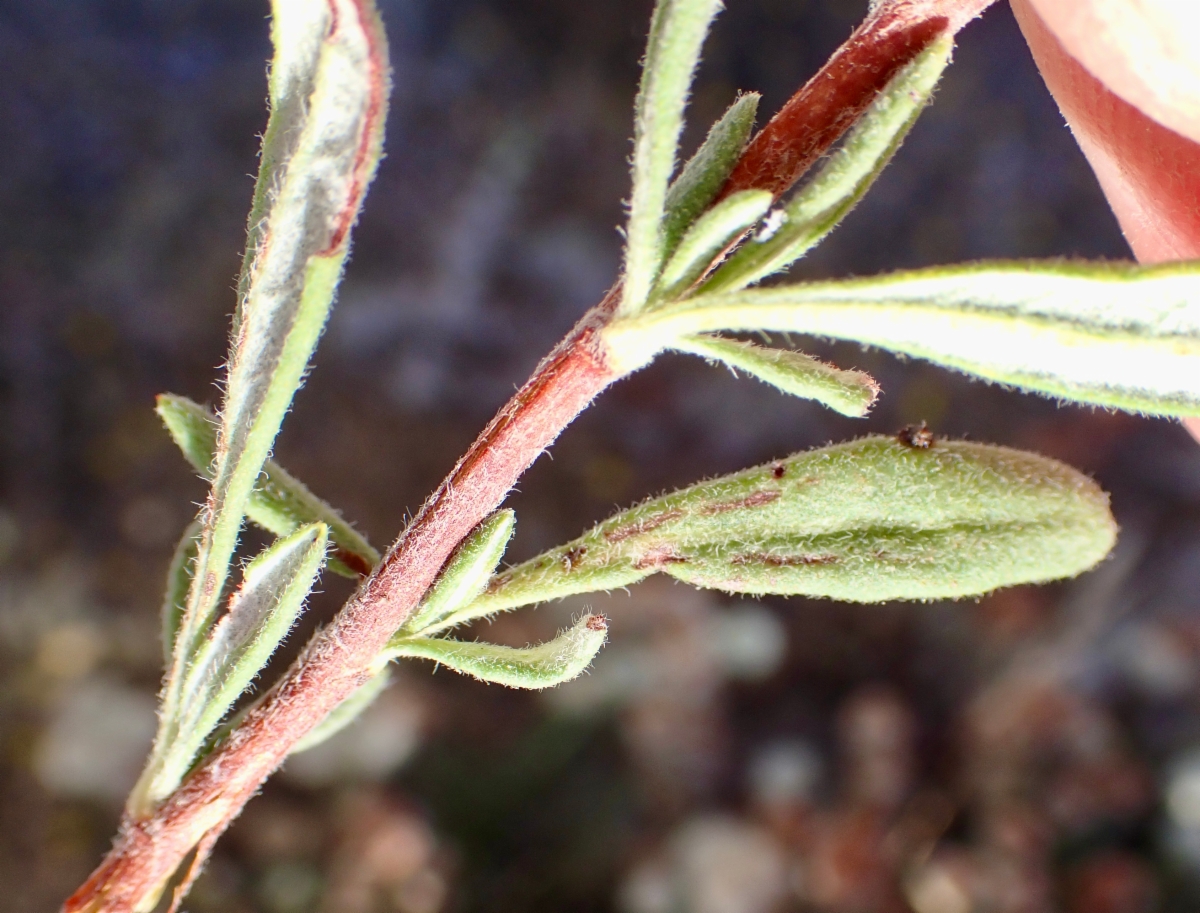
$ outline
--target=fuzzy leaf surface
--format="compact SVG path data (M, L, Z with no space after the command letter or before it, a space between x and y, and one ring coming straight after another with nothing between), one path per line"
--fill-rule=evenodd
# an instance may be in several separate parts
M187 663L178 714L170 721L168 748L149 786L153 793L181 779L209 735L215 729L240 695L246 690L291 629L297 619L325 561L328 538L327 528L318 522L279 539L246 566L241 586L230 598L227 610Z
M1012 449L969 442L939 441L927 450L908 446L890 437L876 436L808 452L687 488L619 513L576 540L499 574L465 614L477 617L548 599L626 586L659 571L695 585L748 594L793 594L865 602L966 597L1017 584L1045 581L1079 574L1105 557L1114 542L1116 529L1105 494L1088 477L1057 461Z
M739 96L710 130L705 140L672 183L667 194L663 224L663 257L671 256L686 231L709 206L716 197L745 148L753 131L760 94L746 93Z
M652 19L641 84L635 107L635 129L632 174L633 179L626 244L626 257L621 310L629 314L643 307L663 261L663 226L669 181L674 170L683 118L693 76L710 23L722 6L720 0L658 0Z
M277 536L286 536L308 523L320 522L328 526L334 547L328 563L329 569L343 576L357 579L376 565L381 557L378 551L342 517L336 509L315 495L302 483L272 460L267 459L246 507L246 516L257 525ZM211 478L212 462L216 447L217 421L206 408L185 397L165 394L158 397L157 411L172 437L188 461L203 478Z
M759 346L752 343L703 334L676 339L670 348L721 362L736 370L741 370L791 395L815 400L844 415L851 417L865 416L877 398L880 387L869 375L860 371L839 369L800 352Z
M862 198L887 165L927 103L950 58L954 41L948 36L934 42L890 81L856 124L837 151L817 171L814 176L778 214L780 226L772 233L746 241L705 283L704 290L714 292L742 288L789 266L829 234Z
M572 680L584 671L602 647L607 635L607 623L602 615L587 615L552 640L535 646L518 648L479 642L465 642L442 638L397 636L389 645L389 658L407 657L428 659L480 680L520 689L544 689Z
M349 248L350 232L380 157L388 81L385 39L371 0L273 0L272 38L276 45L270 84L271 113L264 139L264 153L254 197L234 325L210 493L201 518L203 526L191 587L164 687L159 729L145 772L130 797L127 809L136 816L146 814L178 785L162 775L167 768L181 773L172 734L179 726L189 662L205 640L220 605L249 499L326 321Z
M1200 264L1189 262L1145 267L1118 263L1048 262L1004 262L942 267L855 280L788 285L724 295L701 295L610 328L617 358L646 358L640 347L687 334L717 331L787 331L856 341L922 359L990 380L1070 401L1153 415L1200 416Z
M750 190L732 195L714 206L698 219L684 235L677 248L664 267L659 280L662 298L672 298L684 291L703 274L712 262L728 245L756 223L769 210L773 197L769 192Z

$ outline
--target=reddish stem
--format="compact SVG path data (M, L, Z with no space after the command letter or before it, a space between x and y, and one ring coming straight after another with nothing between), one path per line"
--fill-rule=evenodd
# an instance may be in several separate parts
M902 0L879 4L814 77L799 89L750 143L721 191L721 198L747 189L765 189L780 197L853 125L895 74L942 34L956 32L995 0Z
M490 423L328 629L318 634L277 685L250 711L238 727L149 818L123 820L115 845L101 865L64 905L63 913L131 913L157 892L194 850L194 862L175 899L181 897L218 837L302 737L369 677L372 665L393 633L403 624L457 544L499 505L524 471L591 400L618 377L605 359L600 332L611 318L618 297L615 290L585 316ZM901 0L882 4L752 142L724 192L761 186L781 193L852 124L891 75L939 34L960 28L992 0Z
M611 292L600 305L591 310L496 416L394 544L377 569L327 629L318 634L280 682L246 717L235 731L149 819L124 821L112 852L86 883L66 903L63 910L127 913L168 878L203 838L209 844L231 821L268 776L284 761L293 744L369 678L372 665L423 595L455 546L498 506L517 479L583 408L617 376L606 365L597 337L618 299Z

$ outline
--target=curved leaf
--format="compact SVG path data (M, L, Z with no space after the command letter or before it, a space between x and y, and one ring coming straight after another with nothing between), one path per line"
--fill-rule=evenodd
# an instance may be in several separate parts
M524 689L541 689L552 687L575 678L585 670L603 645L607 636L607 623L603 615L586 615L551 641L531 647L515 648L492 644L426 637L396 637L391 641L387 655L391 658L407 657L428 659L483 681Z

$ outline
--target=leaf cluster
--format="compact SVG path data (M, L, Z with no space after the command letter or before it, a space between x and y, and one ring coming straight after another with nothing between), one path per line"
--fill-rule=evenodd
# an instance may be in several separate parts
M688 163L676 169L687 96L719 0L660 0L654 14L637 102L626 254L617 307L599 330L604 359L617 376L639 369L665 350L697 355L849 416L865 416L880 391L869 375L820 362L800 351L753 343L729 334L788 332L850 340L929 360L985 379L1080 403L1172 416L1200 414L1200 296L1191 264L1154 268L1074 263L1006 263L948 267L840 282L756 284L787 269L836 227L878 177L929 100L952 56L952 37L937 34L890 80L843 139L790 196L766 189L727 190L726 182L751 138L759 97L739 95ZM654 572L730 593L803 595L866 602L971 597L999 587L1076 575L1104 559L1117 535L1105 495L1091 480L1059 462L1011 449L911 435L865 438L800 454L689 487L622 511L577 539L512 568L500 568L516 524L511 509L488 515L456 548L421 601L376 659L366 683L293 748L304 751L348 724L387 684L390 661L423 658L487 682L526 688L546 688L580 675L606 641L606 620L588 613L547 643L518 648L452 638L448 632L482 617L570 595L629 586ZM268 457L326 320L348 249L348 229L379 154L382 114L362 73L364 49L330 26L324 2L275 2L271 113L254 202L224 400L218 416L179 396L161 396L158 412L191 465L212 484L208 504L182 538L170 571L162 632L168 667L159 737L129 808L138 813L164 800L228 727L227 717L291 628L323 568L357 579L370 573L382 556L331 507ZM229 584L239 532L246 518L278 538ZM372 18L365 33L382 39Z

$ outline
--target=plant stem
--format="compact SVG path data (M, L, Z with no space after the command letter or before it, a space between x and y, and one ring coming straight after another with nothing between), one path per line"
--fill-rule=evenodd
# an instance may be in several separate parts
M954 34L995 0L887 0L874 6L870 14L813 78L802 86L750 143L721 191L718 200L748 189L770 190L777 198L788 190L862 114L895 74L942 34Z
M370 677L373 665L391 637L405 622L455 547L501 502L524 471L591 400L621 375L605 354L599 333L611 319L621 292L618 285L576 325L486 428L329 627L317 635L285 675L246 715L240 725L194 770L177 791L144 818L126 815L109 856L63 906L64 913L143 913L193 850L192 866L175 896L178 903L217 839L270 774L284 761L294 744ZM728 194L751 186L781 192L836 141L894 72L937 36L960 28L992 0L898 0L881 4L814 78L807 83L751 144L724 191Z

